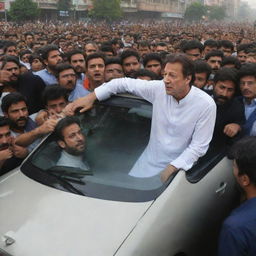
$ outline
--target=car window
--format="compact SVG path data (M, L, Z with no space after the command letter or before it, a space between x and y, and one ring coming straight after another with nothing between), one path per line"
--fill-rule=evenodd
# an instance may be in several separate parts
M138 178L130 176L129 172L146 147L149 140L150 133L152 105L142 100L115 97L110 100L100 104L96 104L94 108L79 117L81 121L82 132L86 137L86 149L82 164L76 166L80 167L64 166L58 166L57 163L60 158L62 151L56 142L54 134L50 135L22 166L22 171L29 176L44 184L68 191L92 197L112 200L129 201L145 201L154 200L165 188L160 180L160 175L148 178ZM90 166L86 169L84 166Z

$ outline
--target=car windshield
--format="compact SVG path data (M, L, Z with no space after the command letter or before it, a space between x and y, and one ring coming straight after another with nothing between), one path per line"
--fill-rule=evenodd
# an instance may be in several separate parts
M147 178L138 178L130 176L129 172L144 150L149 140L150 133L152 105L140 99L118 97L114 97L105 102L97 104L90 110L84 114L79 116L81 123L82 131L86 139L86 150L81 163L73 165L74 164L57 166L62 153L62 150L57 143L54 134L50 135L29 158L22 166L21 169L26 175L44 184L67 191L91 197L112 200L138 202L154 200L165 188L160 180L159 175Z

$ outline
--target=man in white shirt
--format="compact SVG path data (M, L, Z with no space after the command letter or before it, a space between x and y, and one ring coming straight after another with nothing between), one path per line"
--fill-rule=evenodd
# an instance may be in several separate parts
M206 153L213 134L216 116L216 105L211 97L201 90L192 85L194 78L194 69L193 62L183 55L169 55L164 70L164 79L161 81L149 81L126 78L115 79L96 88L94 92L86 96L75 101L65 108L67 114L73 114L76 109L82 107L81 113L92 107L95 100L103 100L108 98L113 94L119 93L127 91L143 98L147 100L153 104L152 122L150 139L146 148L131 170L130 175L138 177L149 177L161 173L161 178L164 183L175 171L181 169L186 170L190 169L197 160Z

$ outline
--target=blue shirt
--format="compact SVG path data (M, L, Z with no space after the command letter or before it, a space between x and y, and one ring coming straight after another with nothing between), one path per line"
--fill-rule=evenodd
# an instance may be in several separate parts
M37 72L35 72L35 75L38 75L44 82L46 86L57 84L58 84L57 78L51 73L46 69L42 69L44 70L41 70Z
M219 241L219 245L218 256L256 256L256 197L251 199L250 199L245 202L239 207L233 211L229 217L224 221L221 232Z
M89 91L88 90L84 88L83 84L84 78L85 80L85 75L83 74L81 74L81 78L79 78L77 79L75 89L70 93L68 101L69 100L71 102L81 97L83 97L89 94L91 92Z
M245 101L246 100L242 100L244 101L245 112L245 116L247 121L249 117L256 108L256 99L253 99L250 104L247 104Z

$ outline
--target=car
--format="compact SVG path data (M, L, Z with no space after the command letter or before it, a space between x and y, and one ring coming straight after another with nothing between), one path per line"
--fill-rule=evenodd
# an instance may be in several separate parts
M152 106L144 100L131 96L118 95L95 105L92 109L79 116L83 133L86 137L86 159L91 169L86 170L56 165L61 151L54 134L49 135L29 156L20 167L0 177L0 256L68 256L72 255L109 256L160 256L209 255L216 247L216 239L221 223L234 206L236 195L235 179L232 174L232 161L227 158L225 148L210 147L207 153L188 171L181 170L172 175L168 181L163 184L159 175L145 178L132 177L128 173L147 145L150 135Z

